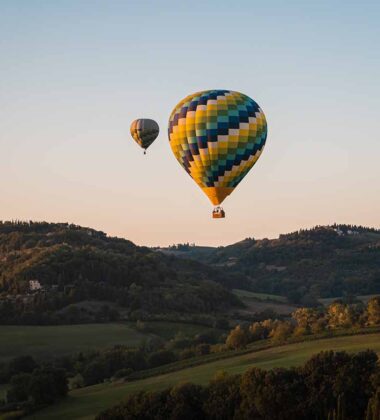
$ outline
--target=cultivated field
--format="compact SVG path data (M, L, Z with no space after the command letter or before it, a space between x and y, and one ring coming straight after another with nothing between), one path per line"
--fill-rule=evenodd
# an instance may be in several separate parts
M218 371L223 370L229 373L241 373L253 366L264 368L283 367L288 367L302 364L312 355L323 350L344 350L352 352L358 352L369 348L374 350L380 354L380 333L330 338L281 346L224 359L170 373L127 383L113 383L101 384L77 390L71 392L68 398L56 405L34 414L31 418L36 419L93 419L98 412L117 403L131 392L142 390L159 390L182 381L189 381L201 384L207 383Z
M233 289L233 293L240 298L241 301L246 305L246 309L239 311L242 313L257 313L269 310L281 315L288 315L292 313L297 307L293 305L286 303L287 299L282 296L261 293L257 293L239 289Z

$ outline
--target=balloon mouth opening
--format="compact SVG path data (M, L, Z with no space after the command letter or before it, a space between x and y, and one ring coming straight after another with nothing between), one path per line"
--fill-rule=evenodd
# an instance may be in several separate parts
M234 189L233 187L203 187L202 189L209 199L214 206L219 206L224 200L227 196L231 194Z

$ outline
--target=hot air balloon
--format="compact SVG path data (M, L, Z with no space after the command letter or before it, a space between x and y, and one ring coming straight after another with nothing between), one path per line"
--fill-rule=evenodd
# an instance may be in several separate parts
M220 205L226 197L230 195L260 157L267 138L267 123L263 112L256 102L242 93L226 90L210 90L198 92L188 96L178 103L170 115L168 131L169 141L174 155L181 165L205 193L215 207L213 214L213 218L222 218L226 215Z
M159 133L159 127L155 120L149 119L135 119L131 124L130 129L131 135L138 145L144 149L144 154L146 154L146 150L153 142L157 137Z

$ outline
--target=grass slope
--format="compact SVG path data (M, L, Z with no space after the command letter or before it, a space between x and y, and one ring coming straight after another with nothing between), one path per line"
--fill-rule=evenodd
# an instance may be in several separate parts
M142 333L135 330L135 323L130 323L91 324L54 326L0 326L0 361L5 361L21 355L30 355L38 359L47 359L82 351L98 349L112 346L118 344L127 345L133 347L139 345L146 337L159 336L167 340L175 336L179 330L186 335L193 336L198 333L208 331L210 328L193 324L164 322L149 322L145 323L150 332Z
M217 371L223 370L229 373L241 373L253 366L264 368L285 367L300 365L314 354L324 350L344 350L352 352L361 351L370 348L380 353L380 333L376 333L319 340L286 345L229 358L162 375L128 383L112 383L96 385L71 392L69 397L56 405L34 414L31 418L38 420L49 419L91 419L102 410L116 404L131 392L142 390L160 390L182 381L189 381L200 384L206 384Z

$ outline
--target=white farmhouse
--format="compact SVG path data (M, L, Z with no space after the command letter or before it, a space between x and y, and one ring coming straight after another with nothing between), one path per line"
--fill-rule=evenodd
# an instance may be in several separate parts
M29 280L29 287L30 291L36 291L42 289L42 285L40 284L39 280Z

